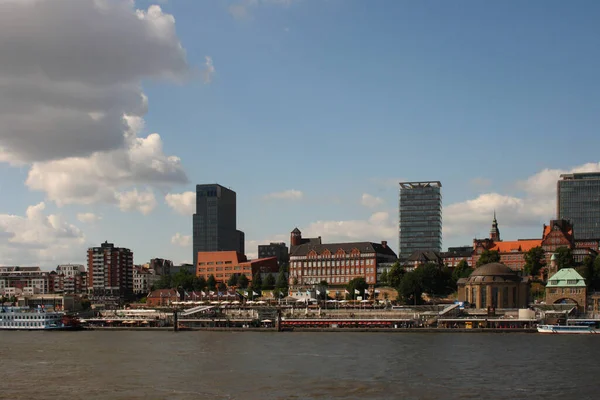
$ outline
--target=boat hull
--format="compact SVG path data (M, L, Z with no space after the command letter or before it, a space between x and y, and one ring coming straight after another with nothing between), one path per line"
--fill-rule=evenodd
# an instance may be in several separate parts
M538 333L549 334L600 334L600 330L585 326L570 326L548 325L541 325L537 327Z

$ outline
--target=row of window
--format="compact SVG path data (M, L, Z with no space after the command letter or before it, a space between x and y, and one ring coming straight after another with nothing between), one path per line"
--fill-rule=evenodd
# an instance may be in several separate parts
M361 275L365 274L374 273L375 269L374 267L368 268L350 268L346 267L341 269L321 268L315 268L300 270L302 269L292 269L289 273L293 276L307 276L324 275L328 276L337 275L359 274Z
M332 277L322 276L320 277L306 277L298 279L298 284L317 284L324 280L331 284L345 284L349 283L353 279L358 276L344 276ZM366 276L365 279L367 283L375 283L375 278L372 276ZM289 283L294 285L294 279L290 277Z
M232 264L232 261L210 261L208 262L199 262L200 267L201 266L206 265L219 265L228 264Z
M321 261L308 261L304 262L300 261L292 262L291 265L292 268L311 267L338 267L370 265L374 265L375 261L374 259L370 259L362 261L355 259L345 260Z

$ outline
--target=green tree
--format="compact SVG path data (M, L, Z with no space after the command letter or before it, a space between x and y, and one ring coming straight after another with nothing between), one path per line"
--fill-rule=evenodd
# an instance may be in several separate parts
M473 270L468 264L469 263L465 260L461 260L454 269L452 273L452 278L455 283L460 279L469 277Z
M91 307L91 301L88 299L86 298L81 300L81 306L83 311L86 311L90 309Z
M275 286L276 289L282 289L286 291L287 293L288 283L288 282L285 271L281 270L280 270L278 274Z
M561 247L556 250L556 263L558 269L573 267L574 263L572 251L569 247Z
M207 282L205 278L203 277L196 277L196 279L194 279L193 286L193 290L196 291L202 291L207 288Z
M274 289L276 281L274 275L272 274L268 274L265 278L265 279L262 283L262 289L265 290L269 290Z
M207 286L208 290L210 290L214 291L216 287L216 280L213 274L210 274L207 280Z
M400 299L406 304L422 304L422 298L423 290L421 282L421 279L416 270L415 271L409 272L404 275L399 285L398 290L399 295Z
M151 290L166 289L171 288L171 275L162 275L152 286Z
M227 288L226 284L222 282L218 282L216 286L218 292L224 292L228 289Z
M402 279L406 272L404 268L401 266L399 262L395 262L388 273L388 284L393 287L397 289L400 285Z
M388 275L387 270L384 269L379 278L379 283L383 285L386 285L388 282Z
M245 274L241 274L238 279L238 286L239 288L244 289L248 288L249 281Z
M591 289L596 291L600 289L600 255L599 255L594 259L593 268L593 273L591 285Z
M327 281L325 280L321 280L317 286L317 288L316 288L319 292L318 296L316 297L320 300L327 300L327 290L329 285Z
M540 271L545 264L545 252L542 247L538 246L530 249L524 255L525 263L524 268L524 272L528 275L535 276L539 275Z
M583 273L582 275L584 278L589 289L590 288L591 289L593 284L594 278L594 259L590 256L586 256L583 261L582 270L583 268Z
M251 290L256 292L260 294L262 289L262 280L260 272L257 272L253 277L251 284Z
M422 292L429 294L432 297L444 296L452 292L454 289L451 272L446 268L434 263L428 263L418 268L414 271L421 284Z
M352 299L356 299L356 296L363 296L364 299L365 289L369 288L367 283L363 277L359 277L352 279L346 286L346 290L348 290L350 298ZM355 290L359 290L359 294L355 294Z
M480 256L476 264L477 268L478 267L485 264L497 262L500 262L500 256L498 251L494 250L484 250Z
M233 287L238 285L238 275L236 274L232 274L228 280L227 284L229 287Z

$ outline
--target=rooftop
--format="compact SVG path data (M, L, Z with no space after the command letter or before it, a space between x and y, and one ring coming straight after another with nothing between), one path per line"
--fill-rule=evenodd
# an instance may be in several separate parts
M586 286L584 278L573 268L563 268L549 278L547 285L547 287L584 287Z

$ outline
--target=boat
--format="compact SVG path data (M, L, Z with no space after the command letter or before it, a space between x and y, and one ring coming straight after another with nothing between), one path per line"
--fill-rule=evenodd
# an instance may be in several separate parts
M10 306L10 307L0 307L0 330L66 330L77 329L80 327L77 318L65 314L65 312L52 310L48 311L46 308L42 307L35 308Z
M586 325L538 325L537 329L539 333L552 334L600 334L600 330L599 330L592 326Z

